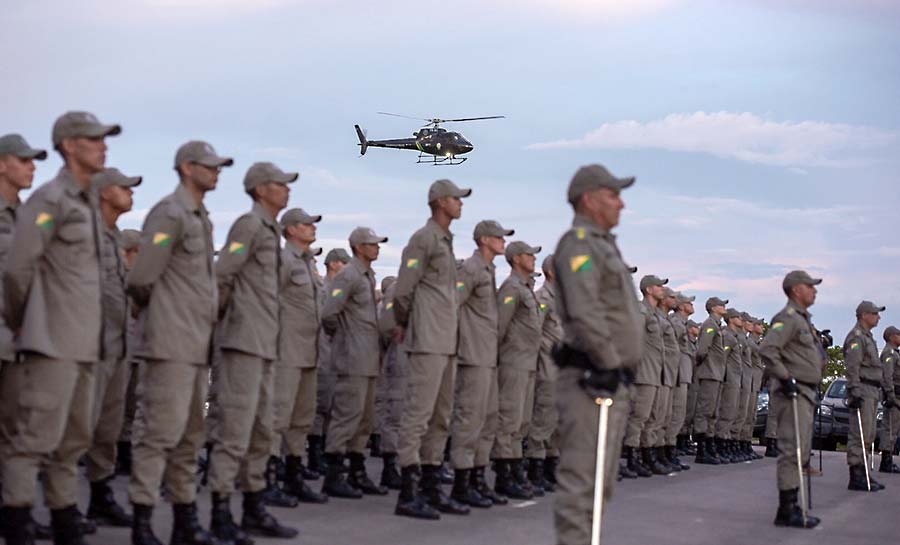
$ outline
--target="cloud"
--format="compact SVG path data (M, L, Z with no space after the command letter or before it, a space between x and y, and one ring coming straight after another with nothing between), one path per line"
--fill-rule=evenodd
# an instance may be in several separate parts
M670 151L701 153L753 163L790 167L850 167L870 163L875 159L872 154L894 145L897 140L897 133L867 126L842 124L817 121L777 121L766 119L751 113L717 112L710 113L699 111L692 113L673 113L662 119L646 122L626 120L607 123L579 138L531 144L526 148L534 150L571 149L661 149Z

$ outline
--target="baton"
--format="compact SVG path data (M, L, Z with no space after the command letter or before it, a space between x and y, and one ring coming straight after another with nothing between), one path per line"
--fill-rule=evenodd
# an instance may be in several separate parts
M861 408L857 408L858 426L859 426L860 438L862 445L862 453L864 464L863 464L865 472L868 492L872 490L871 486L871 482L867 457L867 448L865 444L861 419Z
M594 402L600 407L599 411L598 428L598 438L596 455L595 482L593 505L591 545L600 545L600 534L602 522L602 514L605 474L605 466L607 433L609 409L613 404L612 398L605 398L597 397Z
M798 474L800 480L799 487L803 525L806 527L807 521L807 499L806 488L804 487L803 464L801 457L800 430L799 425L797 396L795 393L791 398L792 404L794 425L795 441L795 446Z

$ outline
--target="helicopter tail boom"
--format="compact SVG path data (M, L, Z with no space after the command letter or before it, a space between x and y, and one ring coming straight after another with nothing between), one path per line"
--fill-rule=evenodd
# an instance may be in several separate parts
M361 155L365 155L368 145L369 144L365 134L359 125L355 125L355 129L358 135Z

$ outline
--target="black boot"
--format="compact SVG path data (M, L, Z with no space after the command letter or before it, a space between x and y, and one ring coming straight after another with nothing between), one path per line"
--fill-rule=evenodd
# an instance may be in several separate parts
M900 468L895 464L893 464L892 458L893 454L891 450L881 451L881 461L879 469L879 472L886 473L900 473Z
M209 533L200 525L197 514L197 508L195 503L187 503L183 504L173 504L173 524L171 537L169 545L212 545L213 541Z
M634 471L629 468L626 461L624 464L620 463L619 472L619 476L620 480L623 479L638 479L638 474Z
M866 471L864 466L862 464L849 466L849 477L848 490L861 491L869 491L874 492L879 490L875 485L870 476L869 483L867 483L866 476ZM871 483L871 488L868 484Z
M655 449L651 447L641 447L641 455L645 466L655 475L666 475L670 473L670 469L659 462L657 458Z
M162 545L161 541L157 538L153 532L152 525L152 516L154 507L152 506L137 504L132 504L133 514L131 541L132 545Z
M397 468L397 453L382 453L383 466L380 483L384 487L394 490L399 490L401 487L402 481Z
M641 463L640 456L640 452L638 448L625 446L624 448L626 459L626 466L628 469L639 477L651 477L653 473L651 470Z
M213 446L211 442L206 442L204 449L204 456L198 459L197 471L199 476L200 486L207 486L211 456Z
M779 454L776 444L777 442L775 438L766 438L766 449L763 457L777 458Z
M685 436L685 450L686 454L692 456L696 455L698 450L699 446L692 435L689 434Z
M349 453L350 467L350 472L348 482L350 485L359 490L364 494L373 495L388 495L388 488L380 486L371 481L366 472L365 461L365 456L361 453Z
M131 475L132 459L132 450L130 441L120 441L117 443L116 464L116 475Z
M758 460L763 458L763 456L757 453L753 447L752 440L745 442L748 453L752 460Z
M798 489L779 491L779 505L774 523L777 526L803 528L813 528L819 524L820 519L808 515L804 522L801 508L797 502Z
M381 448L381 435L377 433L371 434L368 442L368 446L370 450L370 457L376 458L381 457L382 453Z
M729 464L734 462L730 456L727 451L727 447L725 439L716 438L712 438L712 451L719 460L721 464Z
M544 494L544 489L534 486L528 477L526 461L521 458L512 460L511 473L516 482L524 489L535 497L542 497Z
M507 498L490 487L486 480L485 475L486 468L483 466L473 468L471 472L471 477L470 486L475 490L483 497L491 501L493 505L505 505L509 502Z
M290 508L296 507L299 503L297 499L289 494L282 490L278 483L278 474L279 458L271 455L267 463L265 474L266 488L261 492L264 502L268 505Z
M279 523L275 517L266 511L263 499L263 491L257 492L245 492L243 498L243 513L241 526L244 531L249 534L270 537L289 539L296 537L299 532L294 528L283 526Z
M515 478L513 474L512 461L504 459L495 461L496 480L495 483L495 490L500 494L513 499L528 500L533 498L533 493L522 487Z
M323 457L324 453L322 436L316 435L309 435L307 441L307 453L308 465L310 469L321 475L326 474L326 469Z
M666 446L665 450L667 461L678 471L682 471L689 470L690 466L681 462L677 455L675 446Z
M132 517L126 513L124 509L116 503L113 492L109 485L111 477L103 480L90 483L90 501L87 516L98 524L103 526L120 527L130 527L132 524Z
M533 458L529 460L528 477L532 485L535 489L539 488L547 493L551 493L555 491L554 484L545 479L545 460L543 459Z
M74 513L74 517L77 525L82 536L87 535L92 535L97 533L97 525L93 520L84 516L76 507Z
M428 504L419 492L420 467L414 465L401 468L401 488L395 510L395 514L397 515L428 520L440 520L440 514Z
M2 521L2 534L5 540L6 545L34 545L35 539L35 524L31 516L31 507L2 507L0 510Z
M668 473L681 472L680 465L676 466L668 456L665 446L655 447L655 452L657 459L662 465L668 469Z
M322 489L322 493L335 497L353 499L361 499L364 493L347 482L347 469L344 465L344 456L339 454L329 454L325 455L327 466L327 470Z
M253 545L254 541L234 522L230 509L229 496L213 493L212 496L212 509L210 529L211 534L221 543L227 543L235 545Z
M557 484L556 475L556 471L559 464L559 456L548 456L544 462L544 476L545 480L555 486Z
M707 437L703 434L697 434L697 441L696 456L694 461L696 464L717 465L718 461L713 459L709 454L707 447Z
M36 541L52 541L52 529L49 524L43 524L33 519L32 518L34 525L34 537Z
M439 476L441 484L446 484L451 485L454 481L455 477L449 463L445 461L439 467Z
M298 499L300 502L320 504L327 503L328 499L327 495L321 494L311 489L306 483L303 474L303 465L301 456L286 456L284 488L285 492Z
M454 484L451 492L451 498L459 503L473 507L480 508L490 508L494 503L489 499L484 497L478 492L476 488L471 486L471 469L457 469L455 472Z
M424 465L422 468L422 483L421 487L422 495L431 506L443 513L459 515L465 515L469 514L469 508L446 495L442 489L442 485L440 475L440 466L432 465Z
M53 535L53 541L54 545L84 545L82 529L79 524L81 517L76 506L73 505L62 509L51 510L51 524Z

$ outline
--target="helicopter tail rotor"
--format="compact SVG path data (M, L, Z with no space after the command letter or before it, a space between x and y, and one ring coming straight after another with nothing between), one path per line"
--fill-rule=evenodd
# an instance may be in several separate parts
M359 140L360 149L361 155L365 155L368 145L368 141L365 132L361 129L359 125L355 125L355 129L357 133Z

